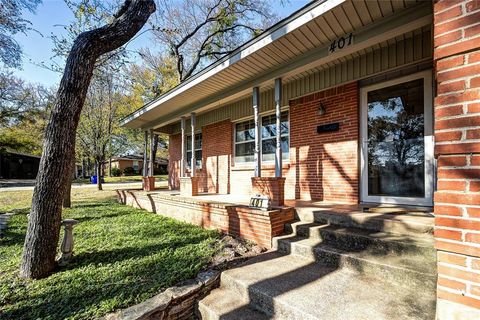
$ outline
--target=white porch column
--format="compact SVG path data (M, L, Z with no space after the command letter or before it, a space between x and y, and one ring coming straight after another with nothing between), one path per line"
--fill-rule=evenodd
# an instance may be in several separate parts
M259 113L260 92L258 87L253 87L253 108L254 112L255 130L255 151L254 155L255 167L255 177L261 177L261 157L260 153L261 133Z
M196 119L195 114L193 111L191 114L191 132L192 136L191 141L191 148L192 152L191 161L191 177L195 177L196 166L195 147L195 125Z
M181 119L181 152L180 171L180 177L185 177L185 165L186 161L185 156L186 152L185 147L185 133L186 121L185 117L182 116Z
M275 165L275 177L282 177L282 161L281 138L281 114L282 92L282 82L280 77L275 80L275 89L274 95L275 99L276 119L276 142Z
M154 138L154 133L152 128L150 131L150 150L149 169L149 176L154 176L154 148L154 143L155 139Z
M148 159L147 155L148 149L148 131L145 131L144 134L144 144L143 163L143 176L146 177L148 176L148 165L147 163Z

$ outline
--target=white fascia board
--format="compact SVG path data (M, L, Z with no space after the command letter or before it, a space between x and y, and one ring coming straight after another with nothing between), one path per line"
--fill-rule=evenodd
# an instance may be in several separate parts
M268 32L261 35L244 48L241 47L231 54L226 56L197 76L193 76L190 81L187 81L173 89L155 101L132 113L121 121L121 125L124 126L133 121L142 115L174 97L188 90L217 73L227 68L231 65L259 50L271 43L296 29L346 1L347 0L327 0L325 1L319 1L313 4L314 7L303 12L299 12L299 16L288 19L278 25Z

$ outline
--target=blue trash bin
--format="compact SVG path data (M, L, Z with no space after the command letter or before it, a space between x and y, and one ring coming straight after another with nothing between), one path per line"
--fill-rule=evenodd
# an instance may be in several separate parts
M97 177L98 176L94 175L90 177L90 180L92 184L97 184Z

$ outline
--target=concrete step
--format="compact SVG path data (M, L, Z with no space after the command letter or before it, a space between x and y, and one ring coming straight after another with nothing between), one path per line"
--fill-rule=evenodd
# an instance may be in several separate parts
M198 312L201 319L206 320L266 320L270 318L267 315L250 307L247 300L243 299L234 291L223 288L219 288L212 291L209 295L199 302L198 307Z
M395 283L366 275L354 269L329 266L318 263L314 260L291 255L284 255L278 252L269 252L248 261L239 267L222 272L221 290L215 291L200 303L214 309L211 305L217 305L215 316L207 319L222 319L236 311L255 309L267 315L269 319L327 319L331 320L370 319L435 319L435 290L413 284L408 288L402 287ZM238 306L229 303L230 300L237 301ZM247 308L245 301L249 302Z
M383 252L374 248L365 250L349 250L340 248L332 244L324 244L321 239L308 239L296 236L287 236L276 239L276 245L280 252L306 259L313 260L322 265L338 269L345 268L355 271L359 273L395 283L399 285L407 288L412 285L419 286L423 285L434 290L436 283L436 261L434 256L405 253L400 254L396 253Z
M435 259L436 251L434 247L434 240L433 236L429 234L403 235L365 229L343 227L343 226L297 221L286 225L284 230L291 235L320 240L325 244L334 246L340 249L352 251L358 251L373 250L378 254L390 254L388 253L403 254L408 253L422 255Z
M296 214L298 219L304 222L312 222L335 225L351 228L365 229L374 231L406 235L433 234L434 218L426 212L406 211L388 211L384 212L380 211L363 212L358 210L344 210L328 208L324 208L320 209L315 207L296 207Z

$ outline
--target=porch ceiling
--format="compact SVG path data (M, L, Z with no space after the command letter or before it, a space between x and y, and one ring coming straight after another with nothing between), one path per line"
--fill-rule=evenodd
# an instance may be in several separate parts
M315 2L290 16L248 43L162 96L125 118L122 123L125 127L148 129L166 125L193 111L200 113L212 109L250 93L252 87L257 86L262 88L271 87L273 78L282 77L286 82L302 72L319 67L417 28L431 24L432 20L432 11L431 4L414 0L397 1L345 0L326 0ZM354 44L341 50L330 54L328 50L331 42L350 33L354 34Z

